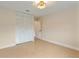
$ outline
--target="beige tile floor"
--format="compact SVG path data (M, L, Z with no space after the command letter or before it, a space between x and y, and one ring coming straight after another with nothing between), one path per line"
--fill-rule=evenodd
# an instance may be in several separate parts
M0 57L4 58L2 57L7 58L7 57L10 58L8 57L12 58L16 57L14 58L22 58L20 57L24 58L28 58L26 57L30 58L34 57L35 59L37 57L42 58L40 57L45 58L43 57L48 58L54 58L52 57L57 58L61 58L59 57L63 58L67 58L74 57L72 58L77 57L79 57L79 51L77 51L70 49L66 48L53 44L50 43L42 40L37 40L39 39L35 40L34 42L28 42L23 44L17 45L14 47L7 48L3 49L0 50Z

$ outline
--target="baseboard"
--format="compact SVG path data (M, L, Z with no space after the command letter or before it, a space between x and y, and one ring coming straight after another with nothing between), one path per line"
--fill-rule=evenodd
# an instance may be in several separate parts
M16 44L9 44L11 45L7 45L0 47L0 49L2 49L12 47L16 46Z
M23 42L16 42L17 46L19 44L21 44L31 41L33 42L35 40L33 39L29 40L27 40Z
M79 48L76 48L72 46L65 44L64 44L57 42L48 40L44 39L46 40L42 39L40 39L51 43L62 46L66 48L68 48L74 50L79 51Z

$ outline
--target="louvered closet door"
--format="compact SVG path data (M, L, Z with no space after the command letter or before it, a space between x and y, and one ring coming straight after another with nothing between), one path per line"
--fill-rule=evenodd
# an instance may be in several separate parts
M24 37L24 21L23 17L19 16L17 16L16 25L16 32L17 36L16 34L16 39L17 45L19 43L23 43Z
M16 26L16 35L17 33L16 38L16 42L17 44L26 42L34 40L34 36L35 32L34 34L33 23L33 17L29 15L17 15Z

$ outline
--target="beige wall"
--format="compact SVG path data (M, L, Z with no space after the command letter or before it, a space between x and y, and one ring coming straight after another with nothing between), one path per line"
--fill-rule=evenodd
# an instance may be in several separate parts
M34 21L33 16L28 15L24 15L19 13L18 14L17 16L17 12L13 10L3 7L0 6L0 49L8 47L15 46L17 44L26 42L31 41L35 40L34 39L35 34L34 30L34 26L33 21Z
M79 50L79 46L78 43L79 45L79 40L75 38L77 37L77 31L76 33L77 29L77 8L75 7L72 8L69 8L62 11L61 12L53 13L49 15L45 16L41 18L43 21L43 28L42 26L43 29L42 34L42 38L43 40L47 40L47 41L62 45L63 46L75 49Z
M6 8L0 7L0 48L3 48L15 45L16 40L15 42L16 36L16 32L15 34L16 30L16 26L15 28L16 21L15 23L16 18L15 15L15 11L11 10Z
M77 10L77 32L76 30L77 36L77 47L79 47L79 3L78 1Z

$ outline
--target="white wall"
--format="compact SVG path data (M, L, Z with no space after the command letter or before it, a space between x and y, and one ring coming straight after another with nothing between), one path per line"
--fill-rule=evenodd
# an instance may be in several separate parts
M33 41L35 35L33 25L34 27L33 20L33 16L19 14L17 17L17 12L13 10L3 7L0 6L0 49L9 47L14 46L18 43L28 42L29 41ZM19 24L20 25L22 25L24 26L20 26L18 28L18 30L16 30L17 28L17 19ZM18 33L19 35L18 36L20 37L17 37L17 32L19 32L19 29L20 31L22 32ZM19 39L21 40L18 40Z
M66 9L60 12L50 14L50 15L45 16L41 18L43 21L43 25L42 29L43 27L42 34L42 39L47 41L52 42L56 44L57 44L67 47L79 50L79 44L78 46L79 42L79 39L76 39L77 35L77 31L76 33L77 29L77 8L75 7L71 8L73 7Z
M16 18L16 25L17 23L16 27L16 31L17 35L16 38L16 42L17 44L26 42L31 41L35 40L34 39L35 34L34 29L34 22L33 24L34 20L34 19L32 15L29 15L18 12L15 13L17 13Z
M0 7L0 49L3 48L15 45L16 41L15 42L16 36L16 26L15 28L16 24L15 26L16 22L15 23L16 20L15 11L11 10L6 8Z
M78 1L77 8L77 24L76 22L77 26L77 32L76 30L77 36L77 47L79 47L79 3Z

